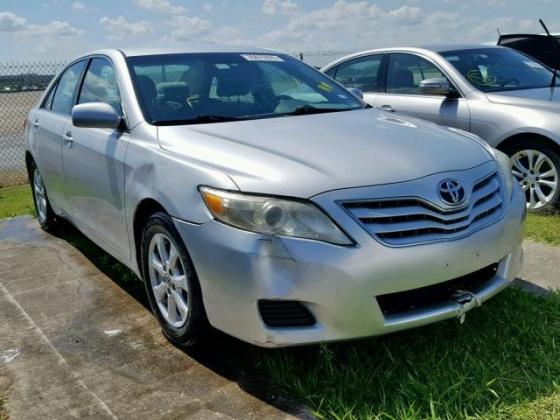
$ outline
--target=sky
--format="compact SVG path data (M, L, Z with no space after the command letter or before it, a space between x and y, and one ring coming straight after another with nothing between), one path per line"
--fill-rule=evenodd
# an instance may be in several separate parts
M521 32L536 33L543 32L537 21L542 17L551 31L560 32L560 0L267 0L80 0L0 0L0 62L27 61L50 59L69 59L94 49L136 46L184 45L190 42L207 42L248 46L266 47L290 52L331 49L354 50L387 46L399 46L441 43L482 42L497 41L497 27L503 33Z

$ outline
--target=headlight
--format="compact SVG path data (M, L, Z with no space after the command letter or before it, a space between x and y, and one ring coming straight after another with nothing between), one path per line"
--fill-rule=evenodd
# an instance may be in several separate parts
M506 196L511 199L511 195L513 190L513 184L514 180L512 172L512 166L510 158L502 152L496 149L493 150L495 159L500 169L501 176L504 182L506 189Z
M229 225L248 231L265 234L309 239L327 242L340 245L349 245L354 244L336 225L331 219L316 206L309 202L271 197L245 194L220 190L207 187L200 187L200 192L208 209L217 220Z

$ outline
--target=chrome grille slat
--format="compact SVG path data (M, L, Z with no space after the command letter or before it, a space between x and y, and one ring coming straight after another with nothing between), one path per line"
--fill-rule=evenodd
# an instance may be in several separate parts
M435 217L439 217L445 220L453 220L451 219L462 217L468 214L468 209L452 214L446 214L417 205L413 206L400 207L380 209L359 208L353 209L354 216L360 218L371 218L396 217L420 215L427 215Z
M467 203L462 208L450 209L443 208L423 198L411 197L402 197L391 199L380 199L341 202L341 204L370 234L386 244L396 246L405 246L419 243L439 241L464 236L489 224L501 217L503 212L502 204L501 185L498 173L495 171L485 177L473 183L470 187Z

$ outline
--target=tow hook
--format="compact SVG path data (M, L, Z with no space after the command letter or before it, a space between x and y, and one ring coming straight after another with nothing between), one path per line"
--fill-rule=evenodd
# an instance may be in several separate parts
M465 322L466 312L467 312L476 307L481 306L481 302L475 294L469 291L461 290L457 290L453 293L452 298L459 306L457 317L461 325Z

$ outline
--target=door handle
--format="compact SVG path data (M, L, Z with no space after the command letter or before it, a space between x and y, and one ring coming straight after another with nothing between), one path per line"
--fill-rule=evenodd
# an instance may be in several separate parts
M63 135L65 149L66 147L67 149L72 147L73 143L72 133L69 130L65 135Z
M36 129L39 127L39 121L37 118L32 124L35 130Z
M381 109L388 112L395 112L395 109L390 105L383 105L382 104Z

